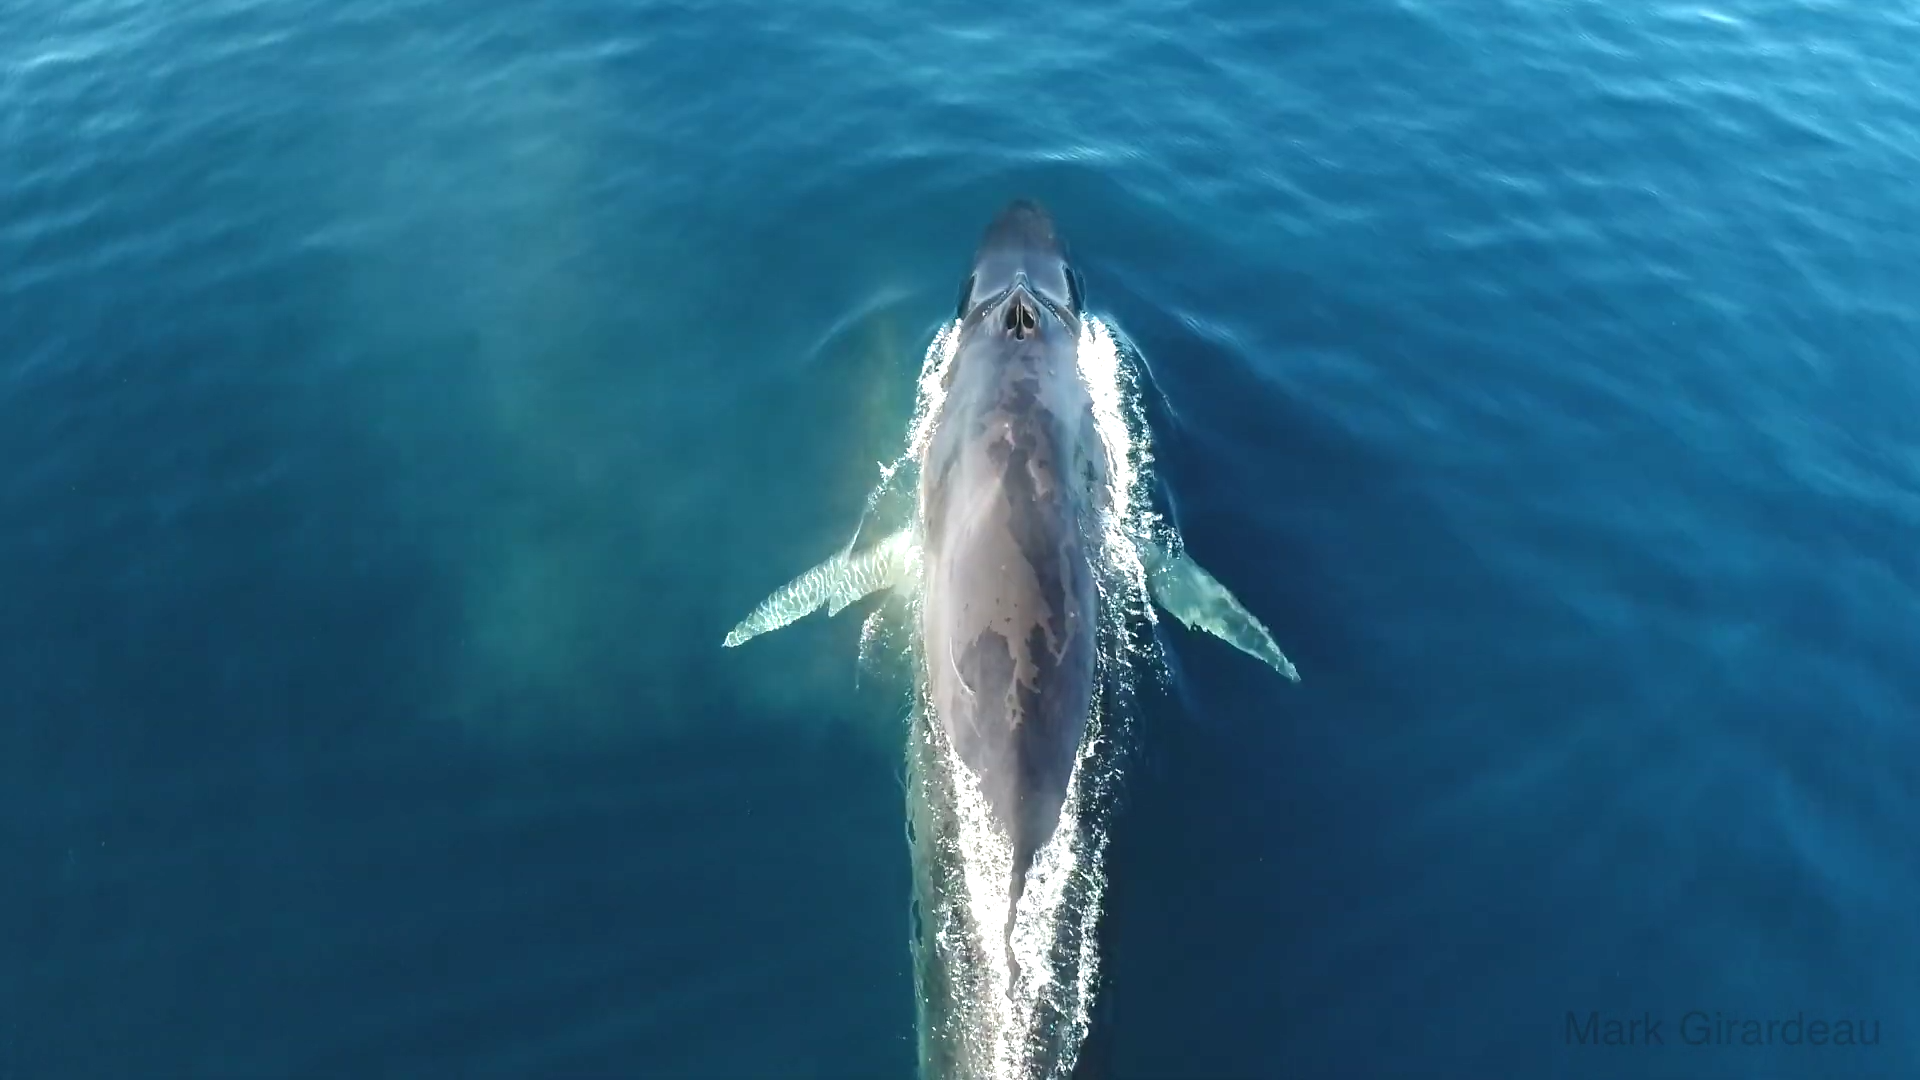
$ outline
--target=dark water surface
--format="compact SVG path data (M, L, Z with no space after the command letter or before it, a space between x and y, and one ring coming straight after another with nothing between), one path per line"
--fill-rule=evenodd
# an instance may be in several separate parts
M0 1077L906 1076L914 1065L898 698L853 680L856 621L814 619L734 651L719 639L762 595L846 540L879 462L896 454L918 364L987 217L1015 194L1046 200L1077 249L1094 307L1140 345L1156 381L1160 474L1193 551L1269 625L1305 676L1295 687L1216 642L1172 632L1183 678L1146 719L1111 866L1104 999L1082 1072L1105 1077L1915 1077L1920 1061L1920 14L1911 3L1126 3L1066 11L971 5L15 1L0 9L0 1003ZM1865 1024L1878 1045L1686 1045L1688 1014ZM1568 1035L1597 1018L1662 1020L1663 1046L1593 1047Z

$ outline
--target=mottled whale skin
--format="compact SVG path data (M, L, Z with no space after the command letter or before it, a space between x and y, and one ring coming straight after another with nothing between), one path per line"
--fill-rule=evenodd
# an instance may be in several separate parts
M1105 489L1092 401L1077 368L1081 290L1048 214L1033 202L1016 201L987 228L961 296L959 340L921 468L922 601L920 615L930 703L960 760L972 771L1013 852L1009 926L1030 864L1056 830L1094 691L1098 618L1094 560L1098 538L1097 495Z
M1296 682L1300 676L1260 621L1186 552L1178 535L1116 535L1101 521L1112 495L1109 442L1102 437L1080 357L1087 314L1083 287L1048 214L1032 201L1015 200L988 225L960 293L951 355L922 440L916 425L918 491L912 521L880 540L857 531L846 547L776 590L727 633L723 644L731 648L825 608L830 617L875 592L891 591L910 600L922 699L961 762L974 778L1013 855L1005 920L1010 998L1020 976L1010 943L1019 904L1037 855L1058 831L1100 677L1098 567L1114 565L1113 543L1130 544L1154 602L1188 627L1210 633Z

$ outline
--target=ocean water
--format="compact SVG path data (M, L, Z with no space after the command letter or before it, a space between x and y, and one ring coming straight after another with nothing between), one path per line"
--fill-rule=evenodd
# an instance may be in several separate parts
M1297 687L1214 641L1168 627L1179 678L1142 715L1110 853L1100 1001L1080 1069L1088 1077L1911 1078L1920 1061L1920 11L1910 1L1158 3L1060 9L845 3L9 2L0 19L0 1077L910 1076L916 1062L900 702L856 675L857 619L812 619L733 651L720 638L765 593L845 542L913 404L913 379L987 219L1011 196L1044 200L1076 250L1094 310L1126 333L1151 370L1158 479L1193 552L1265 622L1303 672ZM1813 1044L1813 1023L1857 1025L1872 1045ZM1616 1020L1636 1045L1582 1043Z

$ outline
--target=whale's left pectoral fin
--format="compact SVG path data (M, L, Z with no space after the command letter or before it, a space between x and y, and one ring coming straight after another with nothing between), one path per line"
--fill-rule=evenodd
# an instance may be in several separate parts
M1155 602L1189 628L1205 631L1265 663L1292 681L1299 682L1299 672L1277 645L1268 631L1231 593L1188 555L1158 549L1143 553L1149 588Z
M872 593L907 583L918 573L919 555L911 530L901 530L862 552L843 550L775 591L727 634L722 646L735 647L754 637L788 625L825 606L830 617Z

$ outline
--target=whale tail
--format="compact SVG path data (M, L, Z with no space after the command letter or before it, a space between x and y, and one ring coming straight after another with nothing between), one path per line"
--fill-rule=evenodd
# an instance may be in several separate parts
M1017 843L1013 855L1010 876L1007 913L1003 933L1003 941L1009 974L1007 993L1010 1000L1014 998L1015 988L1021 977L1021 968L1012 944L1012 939L1019 903L1024 893L1027 876L1035 860L1036 853L1030 844Z

